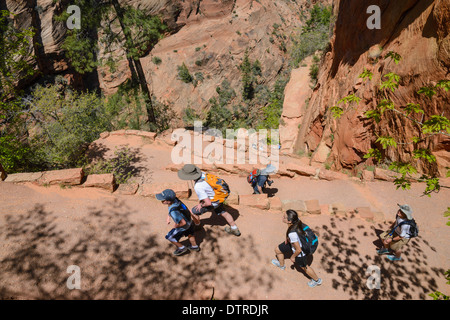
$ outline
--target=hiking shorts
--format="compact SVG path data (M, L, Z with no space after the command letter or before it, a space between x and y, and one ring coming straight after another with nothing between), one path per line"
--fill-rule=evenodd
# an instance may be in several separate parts
M223 204L217 201L216 202L212 202L212 205L207 207L202 207L199 211L196 207L196 206L191 209L192 213L196 215L201 215L209 211L214 212L218 215L220 215L226 211Z
M389 248L394 251L398 251L411 240L407 238L403 238L397 241L393 241L389 244ZM382 240L385 240L389 238L390 238L394 237L388 234L392 231L391 230L388 230L379 235Z
M285 256L289 256L290 257L293 253L292 249L292 245L290 243L286 244L287 243L283 242L279 244L278 248L281 252L285 254ZM295 262L298 266L303 268L307 267L308 262L307 261L307 255L303 255L305 256L296 256L295 261Z
M190 226L187 230L185 230L181 228L175 228L171 229L165 237L168 241L173 242L179 242L179 240L184 236L194 235L194 225L192 222Z

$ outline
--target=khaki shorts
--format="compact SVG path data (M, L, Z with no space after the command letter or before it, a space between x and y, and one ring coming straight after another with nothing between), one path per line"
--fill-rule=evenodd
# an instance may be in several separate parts
M390 243L389 244L389 248L394 251L398 251L405 245L410 241L410 239L404 238L401 239L397 241L393 241ZM386 231L379 235L382 240L385 240L389 238L392 238L393 236L388 234L392 231L388 230L389 231Z

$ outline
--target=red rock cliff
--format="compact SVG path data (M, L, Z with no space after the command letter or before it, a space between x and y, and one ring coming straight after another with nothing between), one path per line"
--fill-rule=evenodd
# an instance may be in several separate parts
M362 156L371 148L375 146L376 134L393 136L399 143L405 143L418 134L418 128L410 121L392 112L385 114L385 118L378 124L365 118L364 112L374 108L378 103L375 87L380 85L382 75L393 72L401 76L400 87L388 97L400 108L410 102L419 103L425 110L424 119L436 114L450 116L450 98L448 92L442 91L440 97L434 97L432 101L416 93L420 88L444 79L449 79L450 57L450 0L409 0L399 1L377 0L341 0L335 2L336 23L330 49L323 57L318 82L313 91L307 108L303 108L303 112L296 139L293 148L293 152L303 151L314 152L311 160L331 163L335 169L352 168L366 160ZM416 163L421 171L438 171L444 175L450 165L450 138L443 136L437 136L421 146L430 149L437 158L437 166L425 166L421 163ZM335 106L338 100L353 93L362 99L357 107L348 109L341 118L336 120L331 116L330 107ZM411 159L412 144L399 144L398 148L388 150L386 155L389 161L407 161ZM365 13L370 5L378 5L381 10L381 29L368 30L366 23L371 14ZM402 59L398 65L383 57L391 50L401 55ZM365 67L374 74L372 81L362 81L359 77Z

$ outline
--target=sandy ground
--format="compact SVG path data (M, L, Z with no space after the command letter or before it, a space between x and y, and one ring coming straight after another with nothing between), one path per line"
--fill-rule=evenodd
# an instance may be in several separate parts
M307 277L286 260L287 270L281 271L270 263L274 256L274 248L284 240L286 228L279 213L238 206L228 207L242 233L240 238L224 233L225 220L209 213L202 216L203 227L195 233L202 250L178 257L172 256L173 246L163 239L168 230L166 222L167 208L155 199L112 194L102 190L83 188L40 187L30 184L23 185L0 183L0 299L208 299L212 297L219 300L238 299L308 300L313 299L431 299L428 294L437 290L449 295L450 291L443 274L450 267L449 228L442 214L450 204L450 191L445 189L429 198L422 196L423 185L414 184L409 191L397 190L392 183L376 182L361 184L349 181L318 181L307 178L297 179L280 178L272 185L282 199L319 199L321 204L340 202L351 208L368 206L393 218L397 209L396 203L408 203L414 210L414 216L420 227L420 236L409 243L401 261L393 262L375 253L378 243L376 235L387 228L388 223L373 223L354 217L340 218L327 214L301 217L319 236L320 245L310 265L323 280L323 285L312 289L307 286ZM176 172L159 170L170 162L170 147L162 145L143 145L138 137L111 137L102 141L99 154L108 154L118 145L128 145L135 152L135 174L141 181L178 182ZM244 177L223 176L231 188L243 194L252 192ZM67 281L71 274L66 271L70 265L80 266L81 289L68 290ZM380 289L368 289L368 266L374 266L380 273ZM196 204L191 201L185 201L189 208Z

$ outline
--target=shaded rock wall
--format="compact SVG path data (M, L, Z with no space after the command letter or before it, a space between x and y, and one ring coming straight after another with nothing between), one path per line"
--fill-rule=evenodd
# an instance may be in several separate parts
M376 134L393 136L400 143L410 142L413 136L418 136L418 128L410 121L392 112L385 114L385 119L378 124L364 118L364 112L375 107L378 103L375 87L380 84L382 75L393 71L402 77L399 89L388 95L398 108L404 106L409 102L418 103L425 109L425 119L435 114L450 116L450 95L444 91L432 101L416 93L420 88L443 79L449 79L450 41L449 31L450 27L450 2L443 0L407 0L403 1L369 0L354 1L348 0L335 1L335 13L337 17L334 34L331 40L331 50L324 55L319 73L319 80L311 96L308 107L302 116L303 120L298 131L293 152L305 151L314 152L312 159L323 161L323 146L327 146L329 152L326 161L333 164L334 169L351 168L365 161L362 156L371 148L375 146ZM438 171L443 175L449 165L450 138L437 136L420 146L430 149L438 160L438 165L424 167L422 163L417 164L422 171ZM336 120L332 117L329 108L336 105L337 101L352 93L363 99L356 108L349 108L340 119ZM399 148L387 150L387 157L392 161L409 161L413 149L411 144L399 144ZM365 26L369 15L365 12L370 5L378 5L381 9L381 29L370 30ZM403 58L398 65L383 58L390 50L399 53ZM359 76L365 67L374 74L372 82L362 82Z

